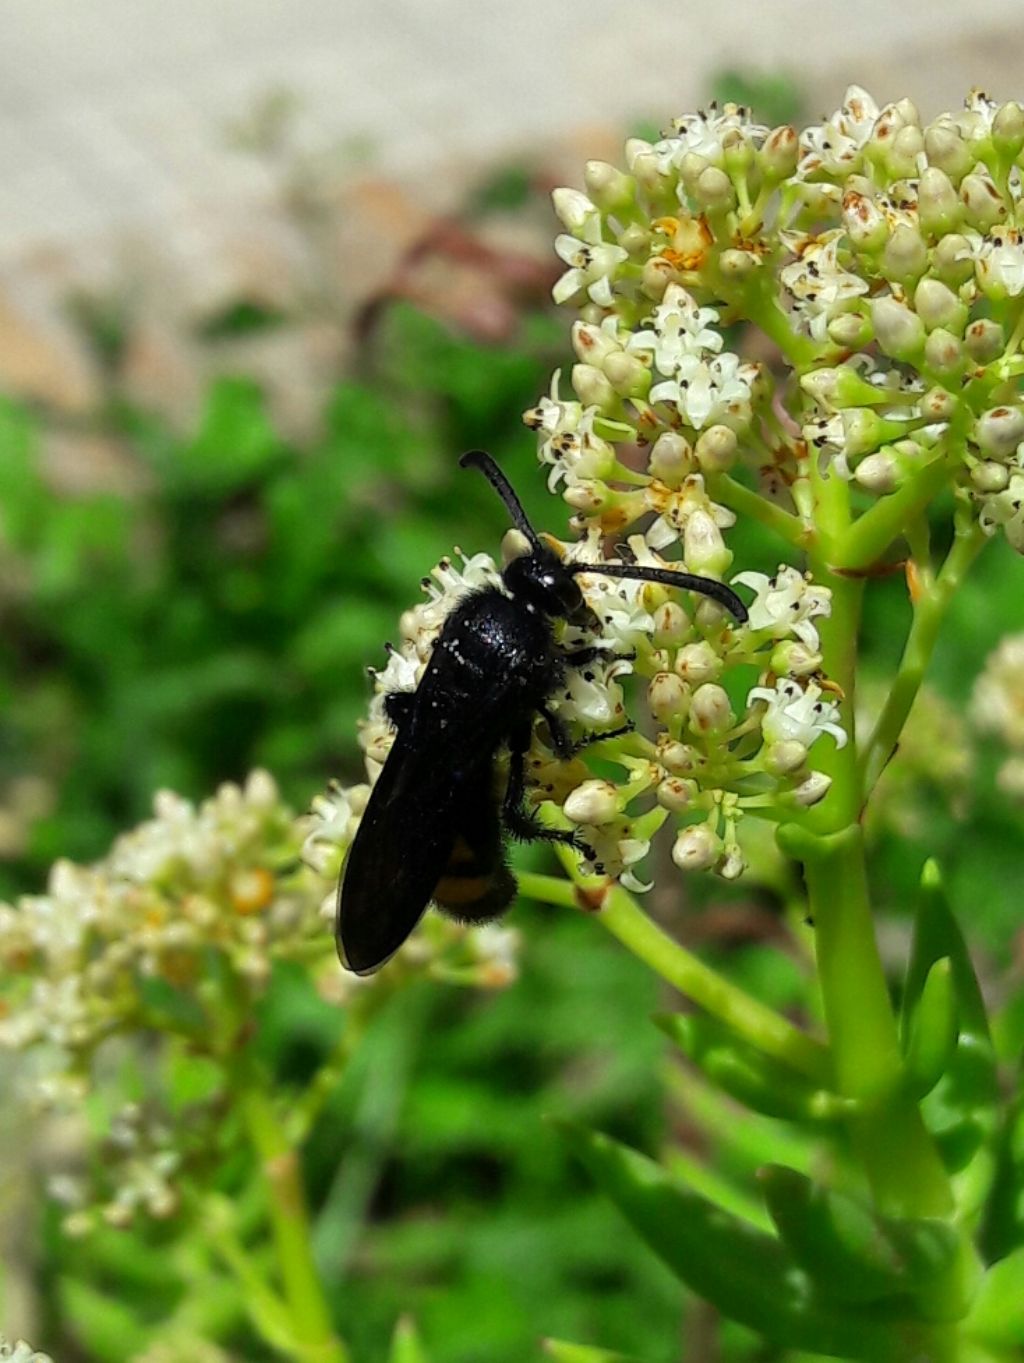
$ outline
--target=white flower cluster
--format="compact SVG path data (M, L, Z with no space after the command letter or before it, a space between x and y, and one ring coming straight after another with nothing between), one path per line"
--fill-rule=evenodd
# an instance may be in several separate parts
M983 671L975 683L970 712L974 726L982 732L995 735L1008 751L997 777L1000 786L1006 793L1024 799L1024 634L1006 636L987 660Z
M556 285L555 298L580 308L572 383L578 403L552 395L526 418L543 429L541 456L578 516L611 527L624 522L621 483L636 492L636 447L651 453L645 472L662 480L652 453L668 432L690 447L691 465L710 475L728 468L742 451L766 490L783 500L807 473L806 458L880 498L936 466L974 498L982 526L1024 553L1024 404L1019 397L1024 281L1024 108L971 92L963 111L924 123L909 99L879 107L865 90L851 86L841 108L817 126L768 130L735 105L681 118L660 141L626 143L627 172L600 161L587 164L585 190L556 190L554 208L587 253ZM800 384L779 385L764 368L725 349L719 325L735 316L760 326L799 371Z
M0 1363L54 1363L50 1356L35 1350L26 1342L22 1340L12 1343L0 1337Z
M199 808L165 791L155 798L156 818L118 839L106 861L86 868L62 860L54 866L46 895L23 897L16 906L0 904L0 959L10 986L8 1003L0 1017L0 1044L21 1048L44 1040L68 1052L82 1052L139 1016L145 980L158 978L178 988L193 989L205 974L204 953L216 949L248 992L261 992L273 957L291 955L321 930L311 882L286 884L278 872L298 850L290 816L268 774L256 771L243 788L228 784Z

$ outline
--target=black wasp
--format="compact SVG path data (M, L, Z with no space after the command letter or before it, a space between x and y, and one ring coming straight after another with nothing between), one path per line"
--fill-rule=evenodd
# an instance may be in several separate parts
M517 885L506 863L503 832L521 839L546 839L579 845L574 833L545 828L525 806L525 759L536 714L545 718L555 752L566 758L578 749L549 704L567 669L583 665L600 655L601 648L563 649L555 639L554 622L559 619L593 623L575 576L582 573L650 581L699 592L721 603L741 622L748 614L736 594L718 581L682 572L630 564L565 563L537 536L507 479L487 453L475 450L462 455L460 466L479 468L502 498L515 525L529 541L529 552L510 561L502 575L503 587L489 586L468 593L446 618L417 690L388 694L383 704L397 735L366 806L346 862L338 899L336 934L341 962L357 974L370 974L387 961L409 936L430 901L459 921L478 923L499 917L514 897ZM508 748L508 774L503 795L499 795L494 763L501 748Z

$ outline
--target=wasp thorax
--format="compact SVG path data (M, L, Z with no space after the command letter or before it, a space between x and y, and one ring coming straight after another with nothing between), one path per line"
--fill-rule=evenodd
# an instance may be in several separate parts
M570 616L582 607L583 598L578 584L552 551L541 547L530 555L513 559L507 566L503 574L505 585L512 594L549 616Z

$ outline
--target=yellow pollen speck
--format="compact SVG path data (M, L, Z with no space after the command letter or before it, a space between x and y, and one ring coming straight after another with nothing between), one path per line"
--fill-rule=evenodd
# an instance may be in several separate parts
M274 879L270 871L263 867L254 867L237 872L231 879L229 892L232 905L237 912L244 916L255 914L266 908L273 898Z

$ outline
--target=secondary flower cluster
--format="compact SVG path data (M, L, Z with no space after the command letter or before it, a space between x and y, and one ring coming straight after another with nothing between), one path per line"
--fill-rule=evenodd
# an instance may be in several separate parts
M626 143L627 171L596 161L586 166L586 191L557 190L553 201L567 230L556 247L568 267L553 295L579 308L572 400L562 400L557 386L526 419L541 432L541 455L576 512L617 532L663 477L658 437L675 435L675 460L712 477L731 465L742 448L768 492L802 511L801 491L816 474L851 480L871 501L913 483L923 502L953 480L975 501L982 525L1024 552L1024 407L1018 391L1024 330L1024 221L1020 204L1024 109L971 93L964 111L924 124L909 99L878 108L867 92L851 86L843 106L822 124L803 130L762 127L736 105L684 117L661 140ZM768 335L791 370L775 378L726 349L720 325L737 320L752 322ZM629 494L610 490L626 467Z
M987 660L983 671L975 684L971 707L971 717L978 729L997 736L1008 751L997 778L1001 788L1008 794L1024 799L1024 633L1005 637Z
M256 771L241 788L228 783L199 807L166 791L155 797L155 817L118 840L105 860L91 867L58 862L44 895L23 897L16 905L0 904L0 1048L22 1053L17 1080L29 1105L44 1113L81 1115L87 1099L94 1113L104 1111L102 1156L83 1164L79 1154L51 1180L53 1197L65 1207L67 1230L84 1233L99 1219L122 1227L140 1213L165 1218L178 1210L180 1178L209 1164L231 1087L231 1062L279 961L305 962L332 1001L354 1003L350 992L389 988L389 982L357 981L340 973L324 922L325 895L333 912L330 878L337 876L337 845L359 810L360 792L325 797L312 817L296 822L267 773ZM513 975L511 934L476 935L468 945L458 927L438 922L405 957L407 969L430 969L470 983L502 984ZM183 1107L173 1098L176 1073L194 1057L206 1058L200 1095ZM136 1073L144 1101L111 1077Z
M586 749L569 763L558 758L539 728L528 760L529 800L558 807L594 855L589 869L619 877L628 889L647 889L634 869L649 851L652 834L671 816L678 823L674 860L685 869L712 869L729 878L741 875L745 862L735 830L745 809L793 811L822 799L829 779L811 768L808 751L823 734L845 744L835 700L822 676L817 621L830 613L830 593L785 564L772 577L751 571L732 581L754 593L748 623L740 628L724 608L699 594L686 599L662 585L583 573L577 578L594 618L592 627L564 626L562 642L570 651L598 644L603 656L580 669L569 669L550 706L581 737L621 728L628 713L626 688L642 683L658 730L651 738L634 731L594 750L626 773L616 784L593 773ZM424 583L429 599L401 617L401 640L376 678L376 694L360 736L371 782L385 761L395 735L382 706L387 693L416 689L446 617L466 593L485 586L502 586L498 567L487 555L441 561ZM655 568L673 567L657 550L681 537L686 567L720 576L731 560L719 526L731 524L733 515L709 499L700 474L691 472L661 486L661 514L646 534L629 537L627 561ZM370 787L358 786L316 806L320 820L307 847L326 873L337 869L342 851L351 841ZM550 542L564 558L580 563L609 561L596 527L575 543ZM726 684L738 671L763 683L741 690L746 702L737 707ZM668 459L678 437L665 436L661 445ZM524 550L513 533L506 544L509 554Z
M51 1357L33 1349L31 1345L22 1340L12 1344L0 1337L0 1363L52 1363Z

